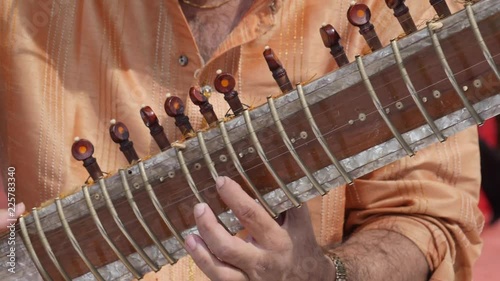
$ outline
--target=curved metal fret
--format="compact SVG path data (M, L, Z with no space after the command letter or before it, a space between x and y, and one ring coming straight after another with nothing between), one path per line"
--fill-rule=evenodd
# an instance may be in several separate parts
M299 99L300 102L305 114L311 128L318 141L322 147L325 153L334 166L344 179L349 185L353 184L353 181L351 177L344 168L335 156L334 156L322 134L309 108L309 106L306 100L302 86L299 82L296 86Z
M482 125L484 121L479 115L468 100L464 93L462 89L458 84L452 71L448 63L443 51L436 33L434 31L433 23L428 23L427 28L428 26L428 31L432 40L432 43L435 49L436 53L443 68L448 79L452 85L452 86L458 95L465 107L469 112L474 120L478 125Z
M361 57L356 55L356 60L360 75L369 94L377 110L384 121L396 139L409 156L413 156L414 152L398 131L396 127L392 123L386 114L377 95L376 94L367 74Z
M35 251L31 242L23 216L19 217L19 222L21 230L21 236L31 258L43 279L47 281L51 281L53 280L42 265L41 264L39 259Z
M35 224L36 229L41 242L43 247L51 260L61 275L64 279L65 280L72 280L61 265L57 259L47 239L42 226L39 218L37 209L33 207L32 212L32 213Z
M215 181L218 177L219 176L217 170L215 169L215 165L211 158L204 139L203 135L204 134L200 131L197 132L197 137L199 145L203 155L204 159L205 162L213 180Z
M485 58L488 63L494 72L498 80L499 78L500 80L500 75L496 65L486 44L482 36L480 31L476 20L472 9L471 3L466 3L465 6L466 11L469 21L471 25L471 28L476 38Z
M107 209L111 214L116 224L120 230L136 251L150 268L155 271L158 271L159 269L158 265L150 259L150 258L144 251L137 243L130 234L125 227L122 221L119 217L107 190L104 179L100 179L99 182L100 189L104 197Z
M149 183L148 178L146 174L143 162L139 162L138 165L141 176L143 181L145 185L145 188L156 210L170 231L174 237L175 237L182 247L185 247L183 238L179 231L175 227L167 216L160 203L152 187Z
M120 176L125 193L125 195L137 219L143 228L152 240L162 254L165 258L170 264L175 264L176 260L172 257L166 249L161 243L161 242L151 229L149 227L143 217L136 203L133 198L133 196L128 183L126 173L124 170L119 170Z
M270 164L257 136L253 127L249 112L248 110L244 110L243 113L244 118L250 138L258 154L266 168L272 176L279 187L284 193L294 206L297 207L301 206L301 204L298 200L290 191L280 178L274 169Z
M137 271L127 259L120 251L112 240L107 233L99 218L91 200L89 192L87 186L82 186L82 190L84 194L85 201L87 205L92 218L99 232L104 239L113 251L125 266L132 274L136 278L141 279L142 275ZM99 184L105 180L101 178L99 180Z
M313 186L318 192L322 196L326 194L325 189L321 186L302 161L299 156L289 138L283 126L276 108L274 103L274 99L271 96L267 98L269 107L273 118L273 120L284 143L297 164L304 173L309 180Z
M446 139L435 123L422 103L413 84L405 67L403 62L397 42L394 38L391 42L391 46L400 72L409 92L417 107L423 116L429 126L437 138L440 142L444 142Z
M185 159L183 155L183 153L180 148L176 148L176 153L179 163L179 164L184 175L193 194L194 194L197 199L199 203L206 203L208 204L201 194L199 192L188 168ZM227 232L232 233L228 227L222 222L218 216L216 216L217 219L220 224L225 228Z
M225 145L230 157L234 164L236 169L247 185L252 191L257 198L260 203L265 209L271 217L276 218L277 214L273 211L271 207L268 203L263 197L248 176L245 171L239 160L237 155L233 147L226 129L224 121L219 121L219 127ZM205 147L201 146L202 151L205 155L205 151L208 155L208 151L205 144Z
M57 211L63 227L63 229L68 237L73 247L77 253L84 262L96 279L100 281L104 281L104 279L93 264L90 261L82 250L73 233L65 217L62 205L59 198L56 198L55 200Z

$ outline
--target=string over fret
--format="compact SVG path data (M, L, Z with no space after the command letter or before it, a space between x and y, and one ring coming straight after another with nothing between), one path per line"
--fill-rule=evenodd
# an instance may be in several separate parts
M269 107L273 118L274 123L278 130L278 132L287 148L297 164L304 173L313 186L318 192L322 196L327 193L325 190L318 182L309 170L305 165L296 151L287 134L283 126L278 113L275 106L273 98L271 96L267 98Z
M404 139L397 129L390 120L386 114L376 93L374 89L366 72L362 58L358 55L356 56L356 60L358 67L359 72L365 86L377 110L395 138L410 157L415 154L412 149Z
M63 227L63 229L70 241L74 249L97 280L101 281L105 281L94 265L92 264L83 251L80 246L70 227L64 214L63 208L60 199L56 198L55 200L57 212Z
M455 91L458 95L466 109L468 110L477 125L482 125L484 121L477 112L468 100L463 91L461 87L459 86L457 81L450 66L449 65L439 41L437 35L434 31L435 27L434 23L428 23L427 26L428 32L432 40L433 45L437 55L447 77Z
M238 157L230 140L225 125L224 121L220 120L219 123L219 127L225 145L229 155L236 169L247 185L249 187L260 203L266 210L270 215L271 217L276 218L277 214L273 210L267 201L263 197L253 183L245 171L238 158Z
M193 193L199 203L205 203L209 204L206 201L199 192L188 168L182 151L180 148L176 147L175 143L174 142L174 147L176 148L176 152L181 170L190 188L192 193ZM225 228L228 233L232 233L228 227L222 222L218 216L216 216L217 219L220 224Z
M33 208L32 211L34 221L37 232L38 235L43 247L51 260L61 275L66 281L71 280L71 279L58 260L55 255L49 243L45 234L39 218L38 212L36 208Z
M149 182L147 175L145 171L144 163L139 161L138 166L141 177L145 186L145 189L153 204L156 210L171 233L176 239L182 247L185 247L184 239L180 233L173 224L170 220L166 214L153 189Z
M446 139L443 135L426 109L422 103L413 84L403 63L398 45L396 40L391 40L391 45L398 67L409 92L410 92L412 98L429 126L437 138L440 142L444 142Z
M87 206L91 216L99 232L103 238L112 250L124 265L135 278L141 279L142 275L136 270L124 255L120 251L115 244L111 238L110 238L101 222L93 205L87 186L83 186L82 189ZM100 186L104 184L104 179L100 179L99 182Z
M314 134L324 151L326 155L335 167L340 174L344 179L347 184L352 185L353 183L353 179L347 172L338 160L334 155L330 149L319 128L309 108L309 106L306 100L302 85L299 82L296 86L299 99L300 102L305 115Z
M139 255L152 270L156 271L160 270L159 269L158 265L149 258L149 257L133 238L125 227L122 221L119 217L117 212L109 195L104 179L100 179L99 182L100 189L103 195L106 206L112 217L114 221L122 233L130 243Z
M480 31L476 20L474 14L472 7L470 3L466 3L465 7L469 22L471 24L471 28L480 47L487 62L494 72L498 80L499 79L500 81L500 75L496 65L490 52L482 36Z
M143 228L165 258L170 264L175 264L176 260L171 256L158 238L150 228L144 219L135 201L134 201L132 193L131 193L127 178L126 173L122 168L119 172L121 181L127 200L133 211L137 219Z
M197 134L198 141L203 157L211 176L215 182L218 177L218 174L216 168L215 170L215 165L211 158L203 136L203 133L200 131L198 131Z
M51 281L53 280L42 265L41 264L39 259L35 251L27 230L26 224L22 215L20 218L19 216L19 223L21 230L21 236L31 258L43 279L46 281Z
M301 205L300 201L295 197L287 187L285 183L281 180L277 173L271 165L265 154L264 150L259 140L253 127L250 115L248 110L244 110L243 113L244 118L250 138L250 139L263 163L268 171L271 175L279 187L284 193L290 201L295 207L300 207Z

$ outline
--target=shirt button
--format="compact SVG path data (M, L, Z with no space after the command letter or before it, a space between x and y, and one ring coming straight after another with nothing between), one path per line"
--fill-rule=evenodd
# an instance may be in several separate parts
M179 64L182 66L186 66L188 63L188 57L184 55L181 55L178 60Z

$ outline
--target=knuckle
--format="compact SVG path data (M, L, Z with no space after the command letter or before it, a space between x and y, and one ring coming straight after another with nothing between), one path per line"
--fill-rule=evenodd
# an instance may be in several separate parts
M238 211L237 216L240 221L244 224L250 222L255 221L257 214L256 210L250 207L246 206L244 206Z
M214 254L220 259L224 261L225 260L230 260L234 257L232 247L224 244L222 245L221 245L215 249L214 250Z

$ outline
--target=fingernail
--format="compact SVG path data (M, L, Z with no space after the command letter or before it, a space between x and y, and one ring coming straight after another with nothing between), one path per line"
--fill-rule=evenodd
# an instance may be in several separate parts
M225 181L225 177L224 176L221 176L217 177L216 181L216 185L217 189L219 189L224 185Z
M206 205L205 203L199 203L195 205L194 210L194 216L197 218L201 217L204 214Z
M185 240L185 245L188 249L190 251L194 251L196 249L197 243L193 236L191 235L189 235Z

